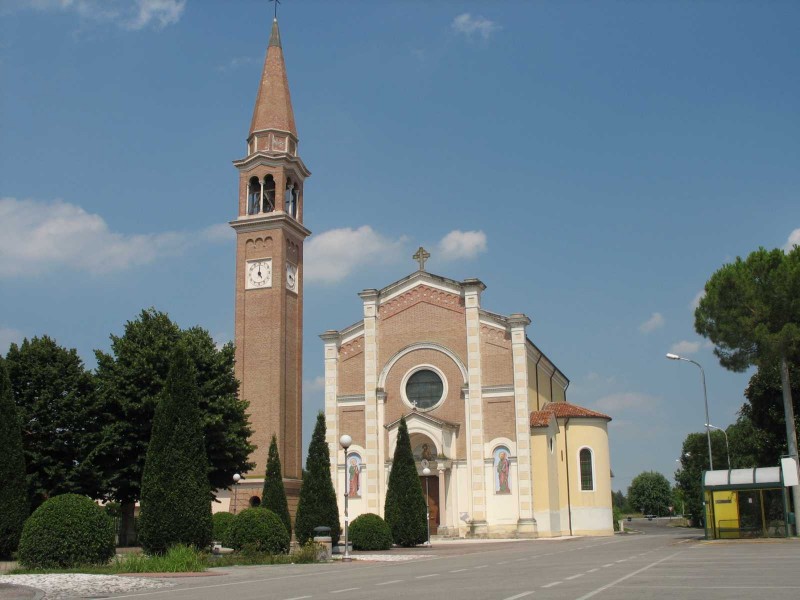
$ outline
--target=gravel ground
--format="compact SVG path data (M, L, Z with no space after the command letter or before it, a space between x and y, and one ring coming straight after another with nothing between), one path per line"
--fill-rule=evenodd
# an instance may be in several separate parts
M26 586L42 590L45 594L44 598L48 600L58 600L72 598L86 598L113 593L122 593L170 587L175 584L163 580L148 578L126 577L107 575L77 574L45 574L39 575L29 574L27 575L14 575L0 576L0 583Z

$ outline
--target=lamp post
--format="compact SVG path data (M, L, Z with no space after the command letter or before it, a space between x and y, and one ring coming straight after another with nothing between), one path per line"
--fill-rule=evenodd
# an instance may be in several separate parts
M236 514L238 502L238 485L242 477L238 472L233 475L234 489L234 501L233 514Z
M345 542L345 551L342 560L344 562L351 562L352 560L349 553L348 538L349 527L348 504L349 493L348 486L348 482L347 455L347 451L352 442L351 436L345 434L340 437L339 443L344 453L344 481L345 485L344 490L344 500L345 498L344 511L345 534L344 538Z
M716 426L707 423L706 426L713 429L720 431L724 434L725 438L726 446L726 451L728 467L728 470L731 470L731 466L729 448L728 438L727 434L725 430Z
M427 545L430 546L431 545L430 538L430 522L429 499L429 492L428 488L429 482L429 477L431 470L426 466L422 471L425 478L426 488L426 514L427 536Z
M687 358L685 358L673 353L667 353L666 357L671 360L678 360L688 362L694 364L700 369L702 380L704 396L706 421L705 419L708 446L709 462L709 470L713 470L713 464L711 440L709 422L710 421L709 416L707 394L705 375L703 367L695 361Z

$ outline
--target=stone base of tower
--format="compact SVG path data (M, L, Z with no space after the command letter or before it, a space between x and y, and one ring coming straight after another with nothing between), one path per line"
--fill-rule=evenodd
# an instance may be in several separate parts
M296 516L297 507L299 502L300 489L303 481L299 479L288 479L284 478L283 482L287 499L288 506L292 522L294 524Z

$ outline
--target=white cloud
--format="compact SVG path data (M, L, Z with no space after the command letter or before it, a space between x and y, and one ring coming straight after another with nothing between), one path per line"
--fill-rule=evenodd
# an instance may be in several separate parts
M239 67L248 65L257 61L258 59L254 57L248 56L242 56L238 57L231 58L227 63L216 66L216 70L221 72L225 72L237 69Z
M310 392L308 393L324 391L325 387L325 378L322 376L318 376L313 379L303 381L303 392Z
M0 327L0 356L5 356L9 348L12 343L19 343L23 340L24 336L22 332L16 329L4 327Z
M474 35L478 35L487 40L492 34L500 30L501 26L494 22L481 16L477 16L473 17L470 13L462 13L454 18L451 24L451 28L455 31L470 37Z
M694 312L698 307L700 302L706 293L704 289L698 292L691 301L689 306L690 310Z
M796 245L800 246L800 227L791 232L789 236L786 244L784 250L787 252L791 251L794 246Z
M701 346L701 341L688 341L684 340L673 344L670 348L670 352L676 354L682 355L687 354L693 354L698 352Z
M95 273L103 273L150 263L160 257L180 254L192 246L204 242L214 243L233 238L226 225L215 225L198 232L167 232L151 234L124 234L112 231L100 215L89 213L79 206L61 201L47 202L0 197L0 277L23 275L34 276L63 267Z
M487 251L487 239L486 234L482 231L466 231L454 230L449 233L439 242L438 247L442 259L446 261L448 260L469 259L475 258L478 254Z
M376 232L367 224L356 229L343 228L326 231L311 238L305 248L304 257L306 282L335 283L344 279L358 268L391 263L404 257L403 248L407 238L390 239Z
M184 11L186 4L186 0L27 0L27 2L16 2L14 8L20 9L27 8L43 11L68 11L77 14L81 19L99 22L114 22L120 27L131 30L140 30L152 25L155 29L160 29L178 22Z
M640 332L646 334L664 326L665 320L661 313L655 312L651 316L648 320L640 324L638 328Z
M641 393L633 392L625 392L608 395L601 398L594 403L595 406L598 410L612 412L626 410L640 410L649 409L655 406L659 403L659 399L653 396Z

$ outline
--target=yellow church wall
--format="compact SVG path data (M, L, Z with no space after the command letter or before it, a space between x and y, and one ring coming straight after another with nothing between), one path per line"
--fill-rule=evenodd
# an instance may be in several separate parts
M566 389L559 384L555 381L553 381L553 390L552 401L557 402L566 402Z
M534 361L527 357L528 387L528 408L529 412L541 409L539 401L537 387L537 370L535 361Z
M424 342L430 342L443 345L455 354L466 365L466 324L463 309L457 310L440 306L424 301L420 301L393 314L383 317L384 311L382 306L378 330L378 365L383 366L399 351L413 344Z
M562 535L561 516L562 508L559 496L559 479L557 437L557 430L554 419L548 428L536 428L532 430L531 438L532 456L532 469L534 480L533 492L534 514L537 524L537 532L540 537L552 537ZM550 450L550 439L553 439L553 451Z
M537 368L538 379L539 383L538 388L538 392L539 406L543 407L547 402L551 401L550 380L551 376L544 368L541 361Z

